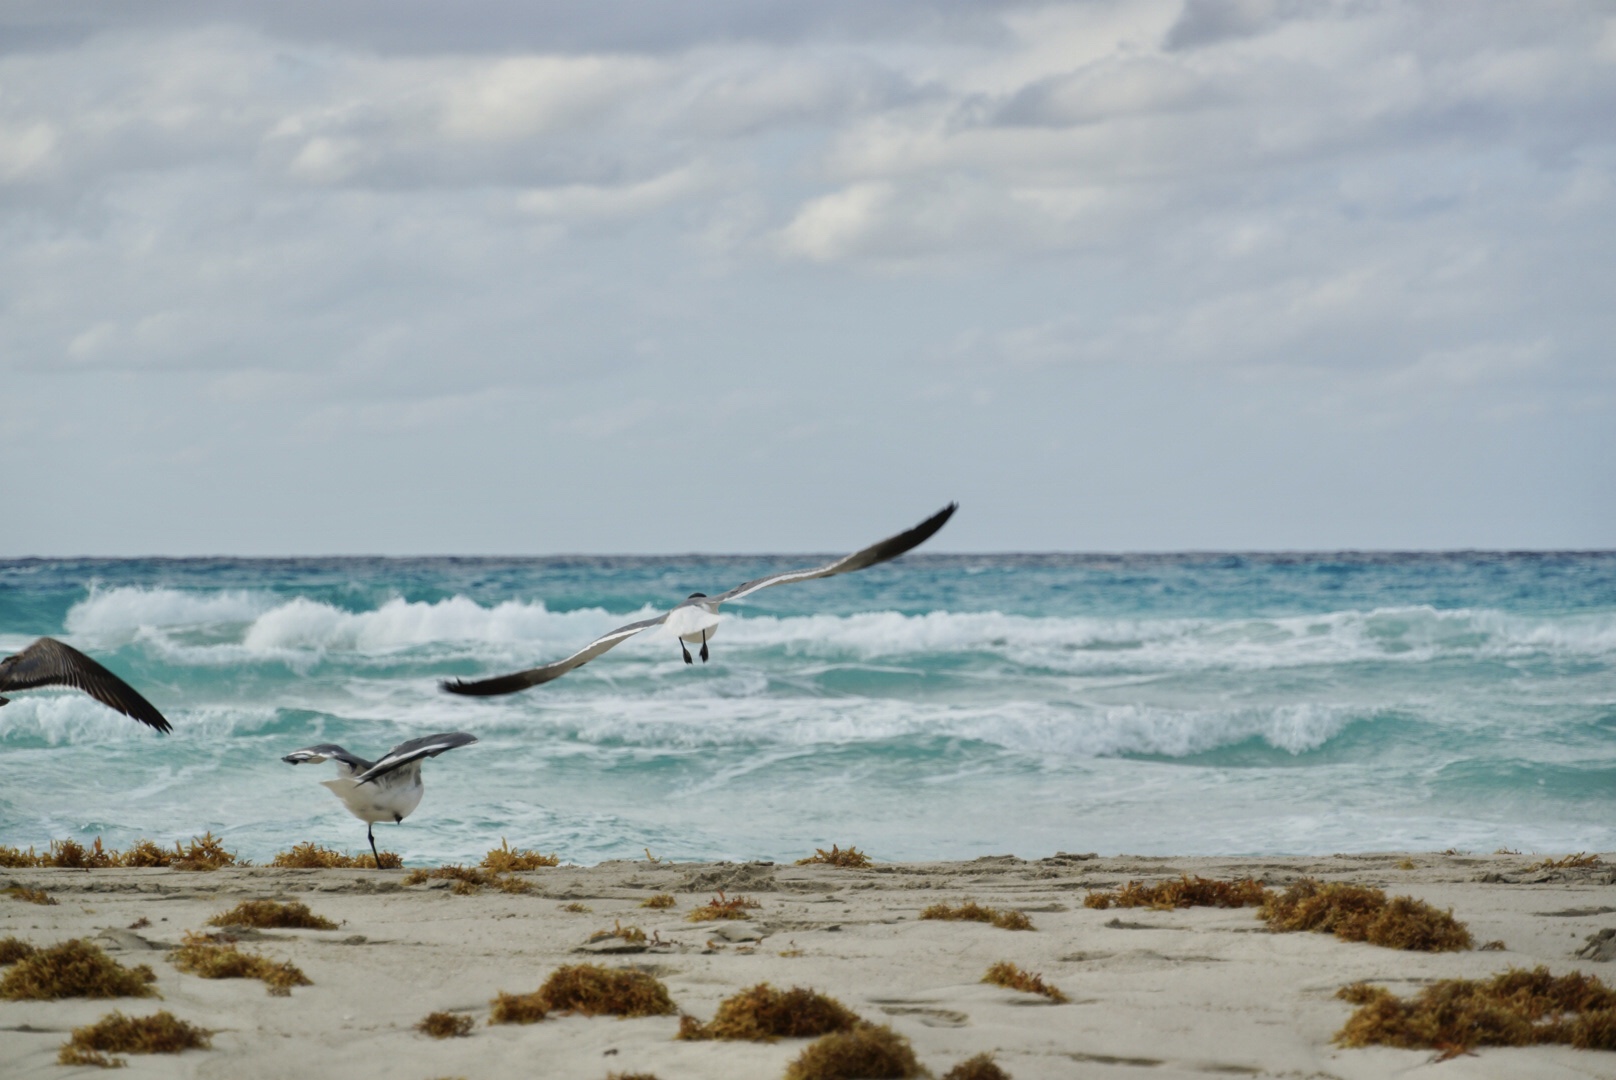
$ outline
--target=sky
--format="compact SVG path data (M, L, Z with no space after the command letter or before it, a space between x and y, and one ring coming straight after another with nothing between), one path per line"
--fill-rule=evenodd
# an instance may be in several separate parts
M749 0L247 2L6 0L0 27L0 556L844 552L961 502L934 551L1616 548L1616 9L1602 2L1198 0L993 3L982 0Z

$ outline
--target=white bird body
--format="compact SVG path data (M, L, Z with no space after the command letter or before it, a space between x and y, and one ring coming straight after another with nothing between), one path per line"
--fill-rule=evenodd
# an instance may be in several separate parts
M424 791L418 762L381 777L369 784L361 784L350 775L320 782L339 798L350 813L368 824L379 822L401 823L420 804ZM351 767L339 764L339 768L352 772Z
M672 610L665 619L663 629L668 633L684 641L694 643L704 643L716 635L716 629L720 621L717 603L706 603L704 598L693 597Z
M423 760L457 747L477 742L475 736L462 732L450 732L406 741L396 746L378 761L372 762L356 756L337 744L321 744L293 751L281 760L291 764L319 764L329 759L336 761L339 777L321 782L338 797L350 813L367 823L367 835L379 868L380 863L374 840L373 825L378 822L400 823L418 807L425 792L420 770Z

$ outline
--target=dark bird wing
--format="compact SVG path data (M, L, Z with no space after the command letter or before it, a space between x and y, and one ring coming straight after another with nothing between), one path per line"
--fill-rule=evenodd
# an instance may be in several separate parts
M53 686L65 686L79 689L111 708L163 733L171 731L171 725L156 708L124 681L89 656L55 639L44 636L19 653L0 661L0 691Z
M769 586L831 576L863 569L893 559L918 546L939 531L957 509L957 503L952 503L916 526L821 567L783 572L750 581L707 600L708 604L714 605L737 600Z
M621 642L645 630L663 623L667 617L666 613L657 617L632 623L618 628L595 640L576 653L562 660L546 665L506 675L475 681L452 680L439 683L442 690L457 694L475 696L492 696L512 693L553 680L599 656Z
M358 783L363 784L410 763L438 755L451 749L477 742L477 737L463 732L450 732L406 741L394 747L380 760L366 769L355 778Z
M328 759L335 759L350 767L353 772L361 772L372 767L373 763L349 752L338 744L319 744L313 746L296 750L282 757L284 762L296 765L307 763L319 764Z

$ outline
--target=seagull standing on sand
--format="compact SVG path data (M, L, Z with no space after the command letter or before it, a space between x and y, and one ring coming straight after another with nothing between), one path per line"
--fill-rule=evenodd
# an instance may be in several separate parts
M720 605L749 595L770 586L837 575L866 568L892 559L918 546L941 529L958 507L954 502L916 526L828 564L813 568L781 572L750 581L715 596L695 592L672 610L654 618L631 623L609 632L563 660L521 672L474 681L453 680L440 683L442 690L462 695L488 696L512 693L558 678L640 632L661 625L678 638L685 664L694 663L686 642L700 645L699 654L703 663L709 659L708 641L716 633Z
M379 761L371 762L350 753L338 744L322 744L293 751L281 759L290 764L320 764L329 758L336 760L340 777L322 783L342 800L349 812L367 823L367 835L379 870L380 864L373 833L373 823L390 820L398 824L417 807L422 797L421 761L451 749L477 742L477 738L465 732L451 732L414 739L398 744Z
M65 686L82 690L105 705L162 733L170 732L171 725L156 708L124 681L87 655L53 638L42 637L20 652L0 660L0 692L37 688L45 686ZM0 695L0 707L10 700Z

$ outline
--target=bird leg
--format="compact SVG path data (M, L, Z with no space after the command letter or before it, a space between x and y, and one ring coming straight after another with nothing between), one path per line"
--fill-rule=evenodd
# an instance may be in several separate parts
M703 663L707 662L709 658L709 650L707 644L707 629L702 629L702 642L699 654Z
M379 871L380 867L379 855L375 844L373 832L373 823L367 824L367 835L372 849L376 867Z
M680 644L684 662L688 665L694 663L693 659L688 649L681 638Z

